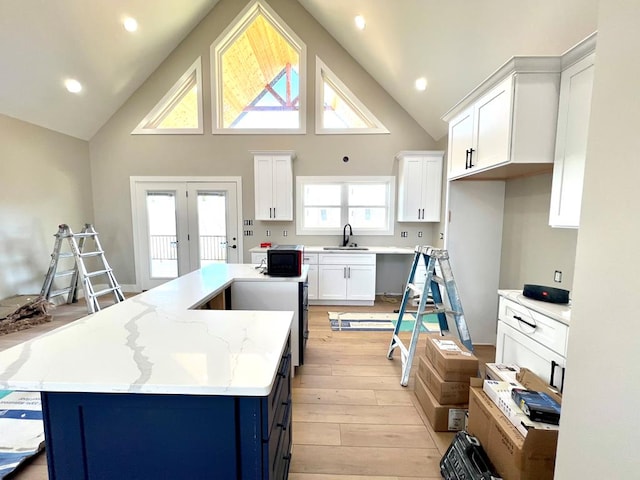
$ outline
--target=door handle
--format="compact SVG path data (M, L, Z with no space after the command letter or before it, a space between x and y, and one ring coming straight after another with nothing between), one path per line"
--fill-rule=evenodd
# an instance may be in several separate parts
M472 148L470 148L469 151L469 168L475 167L474 166L472 162L473 152L476 151Z

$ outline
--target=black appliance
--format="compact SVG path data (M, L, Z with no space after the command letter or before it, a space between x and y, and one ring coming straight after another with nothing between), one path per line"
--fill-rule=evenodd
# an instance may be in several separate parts
M303 245L278 245L272 247L267 250L267 274L271 276L290 277L300 276L302 274L303 258L303 254L304 250Z

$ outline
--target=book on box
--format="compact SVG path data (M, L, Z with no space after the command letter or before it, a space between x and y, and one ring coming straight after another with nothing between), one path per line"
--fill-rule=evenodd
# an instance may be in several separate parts
M560 405L546 393L530 390L523 388L513 388L511 392L512 398L524 413L532 420L540 422L550 423L555 425L559 424L561 409Z
M511 396L511 391L515 388L523 388L523 386L516 381L509 382L490 380L483 381L483 390L492 401L518 430L525 437L530 429L547 430L558 430L558 426L553 424L545 423L531 420L518 406Z

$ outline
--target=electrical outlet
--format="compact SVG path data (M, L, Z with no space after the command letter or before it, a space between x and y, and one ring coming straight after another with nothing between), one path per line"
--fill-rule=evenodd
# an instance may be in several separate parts
M271 234L270 230L266 230L266 236L271 236Z
M253 231L251 230L245 230L244 232L244 236L253 236Z
M417 237L420 238L423 236L423 232L419 231L417 234Z
M284 229L283 234L284 237L288 236L288 232L289 231L285 230Z
M405 238L408 237L408 232L404 231L402 231L401 234L401 238Z
M557 282L561 282L562 280L562 272L557 270L554 273L554 281Z

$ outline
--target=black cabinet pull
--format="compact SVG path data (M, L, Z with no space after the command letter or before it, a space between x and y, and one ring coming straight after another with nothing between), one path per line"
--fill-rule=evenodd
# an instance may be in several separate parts
M472 148L470 148L469 151L469 168L475 167L474 166L472 162L473 162L472 156L473 158L473 152L476 151Z
M525 320L521 317L516 315L513 315L513 318L525 324L534 329L538 328L537 327L537 325L531 323Z
M286 431L290 424L291 403L290 399L289 401L283 402L281 403L285 406L285 410L281 421L277 423L277 427L279 427L284 431Z
M551 367L550 380L549 382L550 386L554 387L555 389L554 381L554 377L556 366L558 366L558 365L553 359L551 362Z
M471 168L469 166L469 162L470 150L468 149L464 152L466 153L465 158L465 169Z

